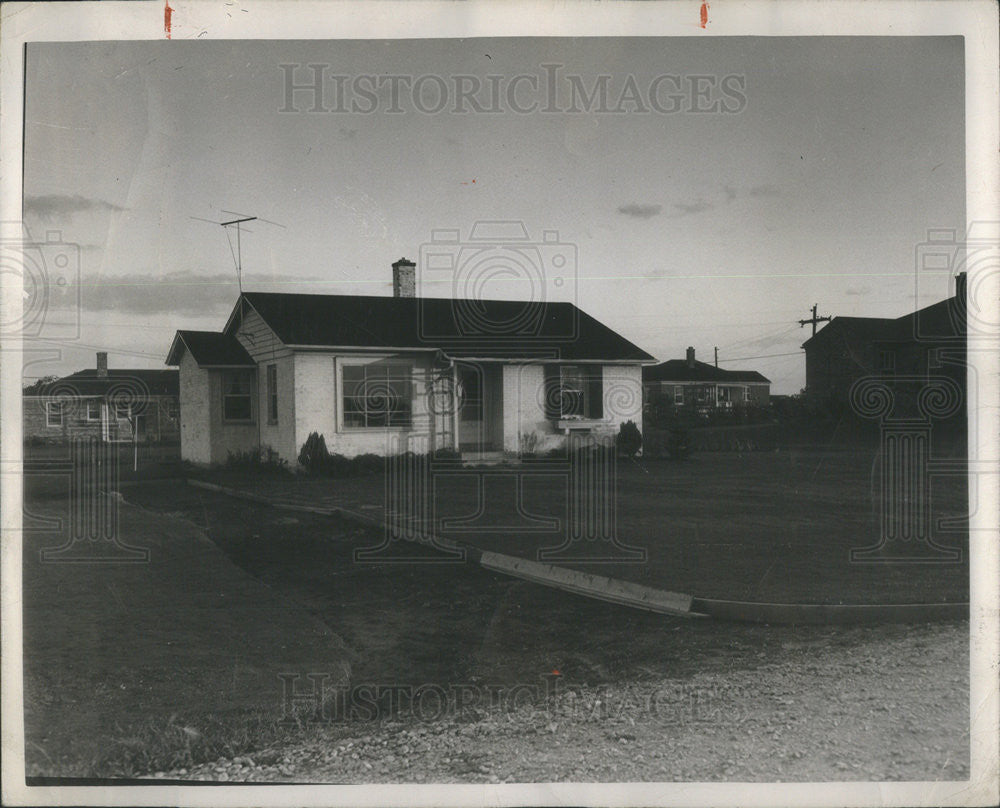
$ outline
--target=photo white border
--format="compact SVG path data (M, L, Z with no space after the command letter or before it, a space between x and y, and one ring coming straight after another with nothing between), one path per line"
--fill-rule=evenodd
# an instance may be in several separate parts
M998 802L998 681L1000 553L997 528L998 476L992 474L980 490L989 500L974 516L970 538L971 728L971 774L969 782L785 783L705 783L329 786L208 786L24 787L20 590L21 440L21 345L17 338L4 337L0 359L0 486L2 530L2 800L5 805L213 805L232 804L397 806L563 804L586 805L869 805L873 806L986 805ZM700 28L700 2L587 3L545 2L409 2L338 0L327 2L225 2L171 0L172 39L309 39L537 36L740 36L851 35L880 36L957 35L965 36L967 222L996 222L1000 217L1000 172L995 145L1000 142L997 5L991 0L829 2L712 0L706 29ZM0 9L0 222L20 220L24 43L37 41L156 40L165 39L163 2L5 3ZM979 412L991 413L988 425L979 424L977 455L981 461L998 462L997 408L1000 350L969 355L982 384ZM0 292L5 322L18 321L22 292L10 273L3 273ZM990 299L1000 300L998 278L991 278Z

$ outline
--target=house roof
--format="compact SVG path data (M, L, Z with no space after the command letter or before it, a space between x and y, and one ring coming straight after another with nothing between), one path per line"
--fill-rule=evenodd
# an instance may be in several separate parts
M242 295L285 345L384 349L443 350L451 357L544 358L557 356L561 359L650 362L653 357L571 303L482 300L460 300L445 298L322 295L248 292ZM226 333L232 333L235 314L240 310L238 305Z
M952 297L897 318L834 317L832 321L804 343L802 347L808 349L825 345L832 339L859 340L871 342L904 342L937 338L952 339L965 335L966 319L963 300Z
M137 369L108 369L107 376L97 376L97 369L86 369L61 378L50 385L54 390L57 385L61 389L71 388L81 396L104 396L110 392L127 390L145 395L170 395L177 396L179 392L178 370Z
M165 364L176 365L180 362L182 349L188 350L200 367L237 367L254 366L253 360L237 339L232 335L218 332L179 330L176 334Z
M690 365L685 359L674 359L643 369L643 381L727 383L771 383L768 379L755 371L736 371L724 369L696 360Z

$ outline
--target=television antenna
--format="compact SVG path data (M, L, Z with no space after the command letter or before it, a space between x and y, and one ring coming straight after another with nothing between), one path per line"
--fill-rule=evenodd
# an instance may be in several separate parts
M284 225L269 220L232 211L220 209L222 213L238 217L229 221L219 222L194 216L189 217L192 219L226 227L227 238L236 268L239 291L242 295L242 266L241 235L243 231L241 225L253 221L258 221L276 226L285 229ZM236 225L236 246L234 251L229 227ZM245 232L253 232L248 230Z

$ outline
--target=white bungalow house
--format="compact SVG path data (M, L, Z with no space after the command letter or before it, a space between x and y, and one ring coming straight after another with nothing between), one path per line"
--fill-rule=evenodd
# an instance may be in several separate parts
M393 297L261 293L243 292L221 332L177 331L165 363L180 367L181 458L200 464L224 463L230 452L270 449L293 465L310 432L323 434L329 452L347 456L447 449L478 457L560 447L571 430L611 434L628 419L642 427L642 366L656 361L637 346L569 303L422 298L415 295L415 264L404 259L395 263Z

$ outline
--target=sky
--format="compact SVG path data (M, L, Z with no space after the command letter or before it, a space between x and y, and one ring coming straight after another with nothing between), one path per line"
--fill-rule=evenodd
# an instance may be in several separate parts
M391 295L391 263L404 255L418 262L421 295L450 297L465 283L431 271L418 260L438 229L457 229L464 244L478 221L520 221L541 254L539 273L550 280L558 270L546 264L553 243L572 258L545 293L573 302L661 360L682 357L689 344L707 362L718 346L720 367L757 370L772 380L772 393L796 393L805 385L803 342L811 332L799 325L816 302L820 315L896 317L946 296L942 286L916 283L915 254L930 229L965 230L964 75L962 39L954 37L719 37L337 41L90 42L30 44L27 55L23 215L50 290L32 325L48 351L24 370L27 377L71 372L94 364L94 351L108 350L112 367L162 367L175 329L221 330L238 294L232 234L215 224L242 215L257 216L240 238L244 290ZM481 288L484 296L518 299L537 293L520 277L490 277ZM314 79L310 65L322 65L323 97L286 87ZM55 269L56 254L69 255L66 267ZM481 87L462 101L459 88Z

